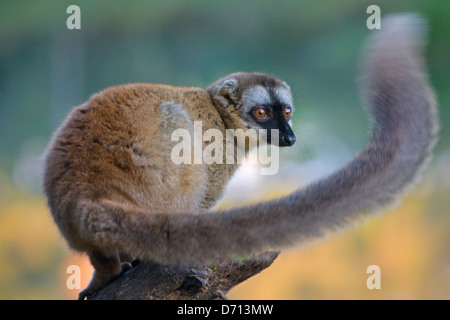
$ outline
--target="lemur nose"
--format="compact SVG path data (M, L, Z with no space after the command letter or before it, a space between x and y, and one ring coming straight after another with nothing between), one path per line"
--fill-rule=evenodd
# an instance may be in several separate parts
M292 146L296 141L296 137L293 135L287 135L282 137L283 141L286 145L287 146Z

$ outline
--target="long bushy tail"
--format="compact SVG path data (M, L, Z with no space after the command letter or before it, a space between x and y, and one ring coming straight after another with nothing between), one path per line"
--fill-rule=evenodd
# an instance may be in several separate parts
M316 239L347 226L390 205L412 185L421 169L427 161L434 142L437 129L435 101L422 65L421 50L425 25L419 16L412 14L401 14L382 20L382 30L374 30L364 54L364 72L365 98L372 120L372 129L369 143L350 163L331 175L285 197L249 206L205 214L189 213L181 215L149 214L106 203L99 203L84 207L86 238L94 235L97 243L115 247L126 252L131 252L141 258L166 263L205 261L212 258L229 254L251 253L271 248L280 248ZM115 217L115 219L101 219L102 215Z

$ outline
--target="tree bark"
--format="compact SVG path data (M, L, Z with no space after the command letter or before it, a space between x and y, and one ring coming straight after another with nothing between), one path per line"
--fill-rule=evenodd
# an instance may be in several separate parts
M184 266L162 265L149 262L141 262L128 271L88 298L92 300L227 300L226 295L233 287L269 267L278 256L280 252L269 251L239 262L233 262L222 260L207 266L188 267Z

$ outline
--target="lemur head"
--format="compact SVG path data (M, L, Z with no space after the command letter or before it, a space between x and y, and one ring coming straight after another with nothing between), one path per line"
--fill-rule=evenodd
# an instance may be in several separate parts
M295 143L296 138L291 128L291 119L294 109L291 92L289 86L283 81L275 77L261 73L234 73L217 81L210 85L207 89L228 128L237 129L237 128L258 130L264 128L267 132L267 143L273 143L271 136L271 129L279 129L279 146L291 146Z

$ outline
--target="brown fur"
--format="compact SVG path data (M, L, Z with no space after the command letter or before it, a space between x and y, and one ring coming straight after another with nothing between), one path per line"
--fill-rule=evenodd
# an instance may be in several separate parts
M88 102L75 108L55 135L48 149L44 185L50 208L56 223L72 248L78 251L87 252L97 272L91 287L95 290L120 271L119 256L135 256L132 249L119 250L113 246L98 244L96 239L83 234L88 231L91 217L84 217L83 212L93 204L105 204L131 212L171 214L189 212L202 212L213 206L220 197L227 182L237 168L237 164L174 164L170 158L171 150L177 142L171 142L171 133L180 127L193 132L193 120L201 119L203 132L211 128L219 129L223 134L225 144L225 128L247 129L236 110L239 105L216 105L213 101L214 95L201 88L189 88L141 83L112 87L92 96ZM232 79L239 79L242 85L252 86L268 80L272 85L282 82L266 75L241 73L232 75ZM234 92L221 87L225 78L213 85L210 90L220 90L219 96ZM110 218L96 215L96 222L106 227Z
M193 120L203 120L203 129L247 128L248 124L243 120L242 93L254 85L288 87L284 82L268 75L237 73L219 80L206 89L186 88L163 85L135 84L111 88L94 95L87 103L75 108L53 138L48 149L44 185L50 208L56 223L72 248L87 253L96 271L90 285L80 295L80 299L99 289L113 276L121 272L121 262L136 258L166 263L204 262L216 257L234 253L252 253L269 248L279 248L315 239L330 231L339 229L392 203L413 182L429 155L437 128L434 99L422 69L417 43L418 17L408 15L383 20L383 29L373 36L367 50L365 69L368 109L373 118L372 134L367 146L354 160L337 172L283 198L242 208L205 213L219 197L238 165L176 165L169 159L174 142L170 142L170 135L177 127L192 130Z

